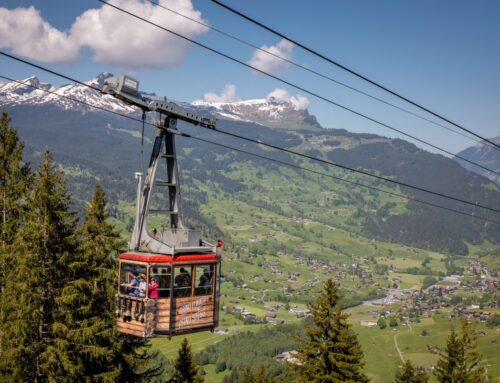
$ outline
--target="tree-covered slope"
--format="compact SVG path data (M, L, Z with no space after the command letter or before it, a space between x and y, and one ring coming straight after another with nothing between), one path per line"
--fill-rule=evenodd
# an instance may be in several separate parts
M364 236L457 254L467 253L467 243L479 243L486 240L495 243L500 242L500 231L497 226L384 194L299 170L286 168L274 163L187 138L179 138L178 147L182 177L185 187L183 191L184 207L188 222L194 225L198 222L213 233L221 233L202 212L203 205L208 199L200 184L211 185L213 190L220 190L226 200L251 201L252 206L273 209L283 214L321 221L326 224L338 225ZM55 107L18 105L7 108L22 138L26 141L28 160L36 162L44 148L50 148L70 179L69 184L77 202L88 201L96 178L109 193L111 202L133 201L134 193L133 172L141 169L141 165L147 162L154 134L153 128L147 126L144 147L140 144L140 123L109 114L59 109ZM229 131L353 167L362 169L463 199L494 207L500 209L500 192L498 187L487 179L464 169L451 159L426 152L402 140L394 140L371 134L356 134L340 129L319 129L315 131L288 131L240 121L219 120L218 129ZM180 124L180 128L194 135L284 161L292 162L325 173L374 186L492 219L498 218L492 213L404 188L400 190L392 185L279 152L200 128ZM271 192L263 175L276 177L271 186L280 188Z

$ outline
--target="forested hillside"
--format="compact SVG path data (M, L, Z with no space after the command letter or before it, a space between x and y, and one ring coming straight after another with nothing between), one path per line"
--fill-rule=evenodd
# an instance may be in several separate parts
M197 356L209 382L230 381L239 370L243 377L248 365L237 361L230 349L233 341L243 346L265 338L266 342L253 353L252 360L266 368L270 376L285 378L289 371L276 358L279 352L295 348L295 342L282 342L283 334L300 332L301 313L320 291L325 279L334 276L344 295L342 305L354 308L354 323L367 359L366 373L378 383L384 382L397 371L400 358L393 350L393 332L360 326L361 321L372 321L375 314L363 302L384 297L392 290L421 288L425 278L437 278L463 271L478 256L495 270L494 245L498 234L488 229L459 235L452 230L444 230L438 225L452 225L462 220L465 225L476 225L469 219L432 210L427 221L440 235L416 222L415 227L423 228L419 237L402 236L402 228L418 217L420 206L384 193L279 164L184 137L178 137L178 147L183 185L183 207L188 225L204 228L206 238L223 238L225 242L220 328L227 329L227 335L248 329L255 332L232 336ZM114 221L118 230L126 236L133 224L134 181L130 169L137 170L146 162L153 138L152 131L148 128L141 160L140 127L123 119L104 115L67 111L59 113L61 122L34 124L29 109L13 109L13 123L26 141L25 159L38 163L47 147L54 151L57 164L69 180L74 206L80 213L90 200L94 184L99 181L109 193ZM219 128L338 162L349 161L350 166L373 171L412 183L417 175L433 174L432 166L443 166L455 186L465 189L458 195L465 199L471 193L482 198L498 196L498 187L484 178L468 173L453 161L424 152L405 142L367 134L355 134L342 130L323 130L319 133L270 129L256 124L220 120ZM303 166L321 173L395 192L407 192L321 164L297 159L282 152L273 152L261 146L245 144L212 131L180 125L182 130L214 142L241 148L262 155ZM418 362L428 368L435 362L427 340L416 333L404 341L407 354L425 356ZM451 322L442 313L433 325L425 321L412 325L438 334L440 345ZM205 333L194 343L197 352L221 340L224 335ZM269 310L281 321L294 326L258 332L265 327ZM153 348L168 357L177 343L153 342ZM492 331L488 331L481 347L492 361L496 361L491 344ZM426 187L434 180L441 187L440 191L450 193L445 182L433 176L427 180ZM383 343L383 354L371 347L374 336ZM239 306L249 310L254 316L247 319L237 312ZM390 224L397 226L393 232L380 230ZM474 253L468 257L455 257L467 251ZM416 171L410 176L399 167ZM480 298L488 302L495 297L485 295ZM468 183L462 184L458 181L460 173ZM407 247L396 242L416 244ZM400 302L390 310L399 310ZM441 249L439 253L424 249ZM416 337L418 346L412 347Z
M229 200L250 201L256 208L260 207L338 225L369 238L376 238L454 254L464 254L468 252L467 244L478 244L486 240L497 244L500 240L500 230L493 225L420 204L386 196L378 192L361 188L346 188L346 184L302 171L290 169L285 171L277 164L190 139L180 138L178 144L183 181L186 186L184 192L184 209L190 223L200 222L213 233L221 233L199 209L208 199L196 184L213 185L212 189L219 190ZM22 106L9 107L15 126L27 143L27 154L30 161L36 162L44 148L50 148L68 176L76 204L89 199L90 186L98 179L108 192L114 205L121 201L131 202L134 197L133 173L146 163L154 133L152 127L147 127L144 148L140 144L140 124L109 114L56 109L46 106L26 107ZM219 120L219 128L346 165L391 177L397 180L500 209L499 187L483 177L465 170L455 162L440 155L430 154L402 140L393 140L371 134L356 134L337 129L321 129L317 131L291 131L273 129L252 123L224 120ZM200 128L193 128L180 124L183 130L219 143L245 149L258 154L297 164L351 180L404 193L412 197L493 219L493 213L408 189L398 190L389 184L336 169L326 165L303 161L281 152L275 152ZM279 174L284 171L289 175L282 185L283 191L277 199L266 194L266 186L262 175ZM300 205L313 185L320 185L323 192L330 191L335 194L320 205L318 196L313 197L305 208ZM296 191L288 196L285 189Z

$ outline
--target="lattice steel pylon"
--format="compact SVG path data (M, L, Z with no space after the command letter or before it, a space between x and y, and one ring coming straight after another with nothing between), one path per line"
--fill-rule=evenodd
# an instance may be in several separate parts
M200 231L184 227L182 220L180 194L180 182L176 151L175 136L180 134L177 128L177 121L182 120L193 124L216 129L216 120L197 115L190 110L168 101L142 97L138 90L139 82L127 76L119 76L107 79L103 88L103 92L114 96L129 104L141 108L144 113L153 112L159 113L160 117L157 124L157 132L152 151L144 184L142 184L142 173L136 173L137 187L136 217L131 241L129 245L130 250L172 255L190 252L204 252L213 248L215 246L201 240ZM162 229L160 233L149 233L147 229L147 221L149 213L163 215L170 218L170 227ZM167 197L168 205L166 209L152 209L151 204L153 193L162 190ZM166 179L156 180L158 170L162 159L165 159L166 173Z

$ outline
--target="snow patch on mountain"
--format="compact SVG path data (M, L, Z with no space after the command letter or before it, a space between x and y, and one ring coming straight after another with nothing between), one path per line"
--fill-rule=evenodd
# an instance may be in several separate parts
M83 112L92 111L98 111L97 107L93 109L90 105L121 113L127 114L136 112L136 109L123 103L110 95L103 95L95 90L83 85L77 84L71 84L54 87L50 84L45 83L41 83L37 77L33 76L18 82L9 82L4 84L0 84L0 106L32 105L35 106L54 106L64 110L78 110ZM84 83L93 87L101 89L106 79L113 76L111 73L105 72Z
M194 101L192 105L198 109L203 109L221 118L241 121L252 122L271 127L292 130L312 130L320 129L321 125L317 121L315 116L309 114L307 107L297 99L289 100L283 98L271 96L263 99L258 99L230 102L212 102L201 100Z
M209 113L218 118L255 123L270 127L291 130L319 130L321 126L313 115L309 114L307 99L299 95L291 96L283 89L274 89L266 98L250 100L223 101L196 101L190 104L180 104L194 109L200 113ZM47 83L42 83L37 77L33 76L23 80L4 83L0 83L0 106L10 107L21 106L50 106L65 110L75 110L83 113L92 112L99 112L99 108L123 114L137 113L137 109L126 104L110 95L104 95L86 86L78 84L68 84L57 87ZM92 87L101 89L106 79L113 76L111 73L105 72L84 83Z

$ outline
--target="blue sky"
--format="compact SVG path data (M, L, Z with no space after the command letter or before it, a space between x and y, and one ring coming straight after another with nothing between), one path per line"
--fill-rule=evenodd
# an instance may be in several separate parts
M224 0L229 4L332 58L484 136L491 137L500 135L500 1L421 0L417 1L313 1L258 0L246 1ZM62 63L39 56L37 62L82 80L88 79L103 71L131 73L141 81L141 89L183 101L201 100L208 91L219 95L227 84L233 84L240 99L263 98L276 88L284 88L294 97L298 92L309 99L309 111L315 115L323 126L359 132L371 132L395 138L395 133L343 111L315 98L217 56L200 48L181 44L173 38L138 54L127 45L129 41L149 37L141 24L124 31L131 34L120 44L114 44L114 56L96 63L97 41L83 42L77 56ZM454 152L472 145L473 141L384 106L295 68L277 68L275 74L313 91ZM16 8L34 6L52 29L69 33L77 17L91 8L99 9L105 6L95 0L45 1L2 0L0 6L12 11ZM280 39L223 10L208 0L193 0L193 7L213 26L237 35L259 46L279 44ZM294 61L402 106L401 102L301 50L294 46L289 54ZM195 39L221 50L246 62L251 60L255 50L236 43L213 32L193 32ZM43 81L61 85L61 80L0 57L0 73L17 79L35 74ZM172 13L157 8L156 20L167 27L172 25ZM0 28L0 44L2 51L13 52L13 45L8 40L19 36L3 35ZM166 4L175 7L186 4L186 0L172 0ZM127 16L118 15L116 25L128 24ZM112 24L104 37L116 32ZM80 30L94 27L84 23ZM149 64L159 57L154 67ZM182 27L189 29L189 21ZM101 39L105 46L107 36Z

